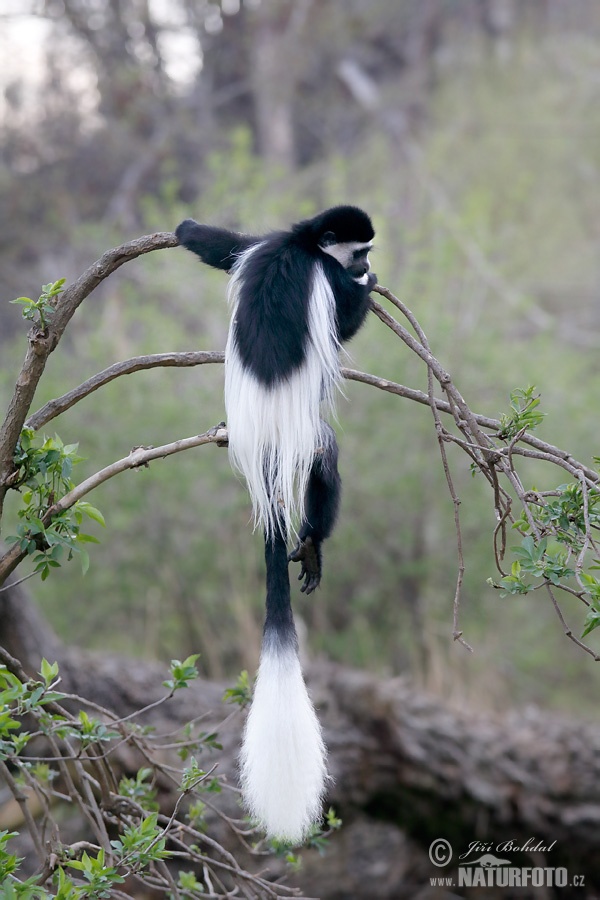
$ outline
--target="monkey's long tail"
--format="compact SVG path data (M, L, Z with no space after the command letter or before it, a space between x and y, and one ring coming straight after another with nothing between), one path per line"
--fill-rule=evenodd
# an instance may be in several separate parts
M267 538L265 544L267 575L266 615L259 669L252 703L246 724L241 753L241 777L244 799L251 815L256 818L269 836L292 843L299 843L304 839L312 824L320 818L326 779L326 753L318 720L303 679L298 654L298 642L291 609L286 541L278 528L272 538Z

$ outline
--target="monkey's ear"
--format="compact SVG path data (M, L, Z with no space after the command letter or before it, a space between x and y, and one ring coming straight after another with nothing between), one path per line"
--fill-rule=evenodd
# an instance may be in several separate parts
M333 245L337 243L337 239L333 231L328 231L320 238L319 244L321 247L325 247Z

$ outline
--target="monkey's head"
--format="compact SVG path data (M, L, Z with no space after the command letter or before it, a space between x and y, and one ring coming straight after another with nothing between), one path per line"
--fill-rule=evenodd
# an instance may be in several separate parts
M308 238L322 251L336 259L358 282L366 285L370 268L368 255L372 247L374 231L370 217L358 207L345 205L331 208L309 220L299 223L292 229L297 235Z

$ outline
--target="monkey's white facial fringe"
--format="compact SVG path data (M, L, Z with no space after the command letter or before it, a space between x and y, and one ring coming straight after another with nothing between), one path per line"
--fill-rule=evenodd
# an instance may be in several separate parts
M229 440L229 456L232 464L246 479L252 502L255 528L260 526L271 537L279 516L289 536L295 534L303 515L303 501L315 452L326 440L320 416L321 403L330 412L334 410L335 391L340 382L339 359L339 344L336 333L334 296L321 266L316 264L308 311L308 337L305 362L288 379L269 388L259 382L242 364L235 341L233 325L240 281L243 277L244 260L257 248L253 247L242 256L230 283L230 301L233 307L232 321L227 342L225 369L225 400Z
M267 635L264 639L259 670L252 703L246 724L241 754L241 782L244 799L250 813L270 836L296 844L302 842L313 824L320 819L326 780L326 751L317 717L307 692L295 647L291 643L285 644Z
M341 242L321 247L321 250L336 259L344 268L348 268L352 261L353 253L358 250L368 250L372 249L372 242L361 243L361 242L352 241L350 242Z

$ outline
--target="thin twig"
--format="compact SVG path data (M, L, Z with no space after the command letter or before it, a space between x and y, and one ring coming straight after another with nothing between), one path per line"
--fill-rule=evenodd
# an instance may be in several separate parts
M38 573L33 571L17 580L4 585L0 589L0 593L7 591L19 585L28 580Z
M45 862L46 854L39 831L30 810L27 797L13 777L10 770L4 761L0 761L0 771L14 798L19 805L39 859L42 864Z
M579 647L591 656L596 662L600 662L600 656L586 644L575 636L569 626L568 626L549 582L546 581L545 586L550 597L554 608L563 628L565 635Z

